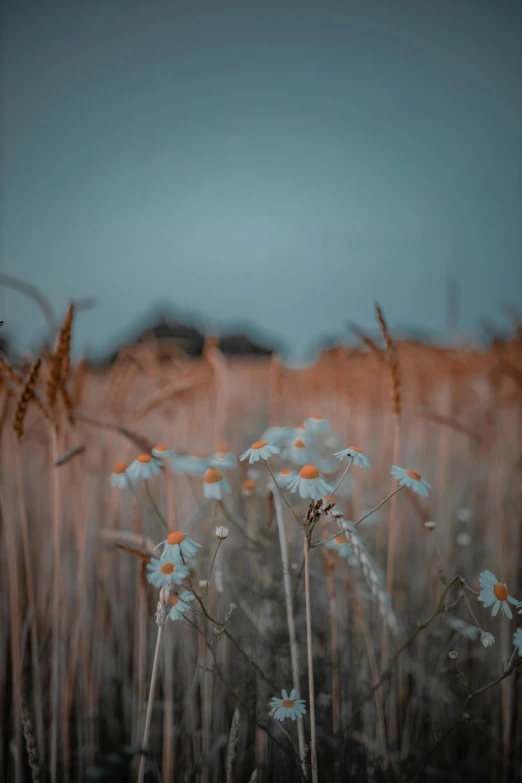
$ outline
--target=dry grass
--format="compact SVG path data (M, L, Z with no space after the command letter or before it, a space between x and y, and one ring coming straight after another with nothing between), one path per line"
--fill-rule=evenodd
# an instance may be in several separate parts
M206 457L223 439L238 455L270 424L296 425L317 410L330 420L339 446L360 445L372 460L373 470L352 468L336 499L348 519L357 519L389 493L397 414L390 400L389 367L376 350L338 349L324 354L315 366L293 371L274 360L226 360L209 340L202 360L159 362L154 344L127 353L107 372L70 367L75 426L65 397L53 393L54 425L45 420L36 404L27 406L19 445L12 429L23 373L3 369L0 520L0 779L17 783L36 773L50 781L84 780L89 767L107 768L107 780L125 780L127 764L136 775L136 761L121 749L141 742L157 628L154 621L158 592L146 582L144 569L152 546L165 537L145 493L140 502L107 484L113 465L163 442L177 451ZM402 628L382 659L383 618L360 569L311 549L309 574L319 779L392 780L415 774L418 780L515 780L521 763L522 722L520 669L481 694L474 692L498 678L511 655L516 619L494 618L470 595L478 622L497 637L488 650L453 631L440 613L408 644L394 663L395 652L421 622L433 616L445 586L438 577L436 543L448 580L458 574L477 590L479 573L487 568L508 584L510 592L521 599L522 342L516 341L484 351L447 350L406 342L395 343L401 374L400 464L423 474L435 487L426 500L405 489L396 495L396 564L389 587ZM169 472L151 481L151 494L162 515L203 545L195 561L194 583L206 578L215 547L214 527L225 523L231 530L220 551L206 599L207 614L223 623L232 602L238 606L219 633L211 621L198 617L198 630L183 621L165 625L155 694L150 713L150 754L147 781L300 780L296 725L278 724L268 716L268 699L293 683L279 533L271 494L241 495L240 484L246 476L244 464L230 476L234 491L225 508L210 509L202 497L201 479ZM283 506L295 615L302 697L308 700L304 582L297 578L303 555L303 533ZM380 570L386 572L391 505L386 505L357 528ZM61 385L55 355L43 360L39 381ZM474 624L462 598L448 611ZM37 732L28 739L29 760L23 743L30 715ZM454 603L462 593L459 582L450 587L447 602ZM392 668L373 697L367 698L391 660ZM256 479L263 490L270 478L262 466ZM438 521L433 534L422 526L428 518ZM460 676L447 652L457 650ZM456 543L463 531L472 538L468 546ZM70 352L62 328L62 358Z

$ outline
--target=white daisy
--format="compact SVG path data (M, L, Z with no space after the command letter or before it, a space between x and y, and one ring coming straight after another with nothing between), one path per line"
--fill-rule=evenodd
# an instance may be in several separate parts
M110 485L122 489L128 488L130 485L130 480L128 474L127 475L128 464L123 462L118 462L115 466L109 480Z
M371 468L371 463L362 450L355 446L351 446L347 448L335 453L333 456L341 460L346 456L352 459L354 465L364 468Z
M332 550L337 552L340 557L347 558L353 554L351 546L348 543L344 534L339 534L333 539L332 539L325 544L325 547Z
M495 638L491 633L487 632L482 632L480 638L481 644L486 648L493 645L495 642Z
M174 465L176 455L174 451L166 446L167 445L159 444L152 449L153 456L159 459L164 460L168 460Z
M240 456L240 460L242 461L249 457L249 465L262 459L267 460L272 456L280 453L281 449L279 447L269 444L267 441L262 440L254 442L249 449Z
M513 642L516 647L517 647L518 655L522 657L522 628L518 628L515 632L513 638Z
M183 455L177 455L173 463L174 470L179 473L186 474L193 476L203 476L208 467L207 460L190 455L185 454Z
M295 464L302 466L310 462L312 455L311 450L303 438L299 437L294 439L285 453Z
M207 459L208 466L220 469L233 470L237 465L237 458L235 454L231 452L226 444L220 444L213 455Z
M181 584L185 578L189 575L189 569L183 564L171 557L167 557L163 553L160 559L152 558L150 562L147 566L148 573L147 580L158 588L163 587L169 583Z
M299 491L300 496L304 499L309 498L316 500L332 492L333 488L324 479L315 465L305 465L300 471L298 475L289 487L291 492Z
M181 531L174 531L170 533L165 541L160 542L159 547L162 543L164 546L162 553L165 557L171 558L176 562L181 562L181 555L186 559L193 557L197 552L201 545L187 536Z
M488 570L481 572L479 579L480 585L482 589L477 599L484 604L484 608L487 608L493 604L492 616L496 616L500 610L510 619L512 619L512 612L509 606L509 603L517 605L518 601L514 597L510 596L506 585L498 582L495 576Z
M282 446L292 439L293 431L292 427L270 427L262 434L261 439L268 443L281 447Z
M482 631L477 626L469 624L457 617L449 615L451 616L446 617L446 622L451 628L470 640L477 640Z
M399 480L400 485L408 487L412 489L418 494L424 496L428 496L428 488L430 489L433 487L428 482L422 479L421 475L414 471L396 466L392 466L391 474L395 479Z
M136 483L141 479L148 480L157 475L161 474L161 464L159 460L146 453L143 453L136 458L131 464L127 470L128 476L132 483Z
M203 489L205 497L214 500L222 500L224 492L230 493L231 491L229 484L224 478L221 472L216 468L209 468L206 472L203 478Z
M289 469L283 469L275 474L275 479L278 486L282 488L287 488L294 481L297 476L296 472Z
M464 531L457 534L456 538L456 542L459 547L466 547L471 543L472 539L471 535L468 532Z
M250 498L255 494L259 494L260 490L258 486L258 482L253 478L249 477L244 480L241 485L241 494L245 497Z
M301 699L296 700L296 690L292 689L290 696L284 688L281 692L283 698L273 697L270 702L271 711L270 714L277 720L281 721L287 718L294 720L298 717L300 717L306 713L305 701Z
M306 419L304 423L305 428L315 433L320 432L330 432L330 424L328 420L324 418L320 415L316 414Z
M228 537L229 533L229 529L223 526L219 526L215 528L217 529L215 534L217 538L221 540L224 540Z
M185 591L179 595L173 595L170 602L172 607L169 613L170 620L174 621L182 619L184 613L190 609L189 602L193 601L194 597L193 593L189 591Z

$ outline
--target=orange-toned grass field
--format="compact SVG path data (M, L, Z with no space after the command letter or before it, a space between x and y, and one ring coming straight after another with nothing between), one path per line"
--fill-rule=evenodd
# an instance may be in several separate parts
M286 368L276 359L225 359L209 339L202 360L159 359L154 343L128 349L108 371L68 365L68 344L60 367L52 356L44 356L35 389L44 406L54 381L59 395L50 419L45 418L29 387L19 410L30 363L17 376L2 368L0 568L0 779L7 781L137 780L140 759L136 754L127 773L124 747L141 748L158 626L155 617L159 591L145 580L151 548L166 537L142 482L133 494L108 484L114 465L162 443L179 452L207 458L224 441L238 456L271 425L297 426L317 412L331 421L331 433L321 439L324 456L356 443L370 457L371 471L353 466L335 496L336 509L355 522L398 486L389 474L393 463L415 470L434 486L426 499L404 488L357 528L390 590L399 632L387 631L379 605L359 566L320 546L309 551L309 577L318 780L519 780L522 758L521 659L513 653L513 635L522 617L493 616L477 599L480 572L488 569L522 601L522 341L516 339L483 352L400 342L394 345L400 373L401 414L394 416L390 370L385 350L339 348L322 354L315 365L297 371ZM310 752L300 767L296 723L270 717L269 699L293 687L280 543L266 465L241 463L227 475L232 488L223 505L204 499L202 479L165 469L147 484L153 502L172 530L182 529L201 545L190 576L195 585L207 577L216 548L215 525L226 525L231 533L220 546L204 602L211 621L199 611L164 626L152 706L146 781L259 781L312 779ZM308 708L302 727L307 745L311 736L302 530L286 506L282 505L293 595L301 694ZM489 648L449 626L453 616L496 636ZM314 531L316 542L338 531L331 517L321 516ZM309 502L283 491L303 519ZM395 545L392 583L389 565L390 521ZM248 476L258 485L251 494L240 490ZM83 447L56 468L55 461L75 447ZM270 463L274 471L290 463L275 456ZM437 521L432 532L424 522Z

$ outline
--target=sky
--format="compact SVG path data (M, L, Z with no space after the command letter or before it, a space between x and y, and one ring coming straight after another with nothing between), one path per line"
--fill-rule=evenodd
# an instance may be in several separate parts
M446 290L449 277L461 285L460 331L473 333L481 317L504 324L503 302L522 307L522 4L516 0L344 0L140 1L2 0L0 16L0 272L36 284L62 315L70 299L94 297L96 308L77 315L75 349L102 352L112 347L159 304L202 318L214 330L225 332L244 324L282 342L295 358L322 336L346 334L346 321L374 329L374 301L379 301L392 327L407 323L443 334L446 328ZM32 301L0 286L0 315L19 349L31 350L43 333L44 319Z

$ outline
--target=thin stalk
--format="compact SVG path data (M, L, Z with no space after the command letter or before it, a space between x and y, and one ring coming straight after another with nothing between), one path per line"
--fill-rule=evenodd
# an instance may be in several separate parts
M309 543L308 532L304 537L304 553L305 593L306 615L307 641L307 655L309 688L311 739L310 746L312 778L312 783L318 783L318 777L316 747L315 705L313 670L312 636L311 617L310 585L309 574Z
M344 479L350 468L353 463L353 457L351 457L348 462L348 464L345 470L339 480L337 484L331 492L325 502L328 503L339 487Z
M146 491L147 495L156 514L159 520L167 533L169 532L168 524L167 523L155 501L150 490L148 481L145 481Z
M53 466L51 470L51 483L53 514L53 604L52 647L51 702L51 783L57 783L58 741L58 712L60 689L60 661L62 604L61 545L61 518L62 512L59 474L59 470ZM54 465L60 454L57 431L55 426L51 424L50 429L51 458L49 464Z
M281 497L296 519L300 525L302 525L302 521L296 513L291 505L282 492L278 485L274 475L267 460L265 460L265 463L274 483L278 490L278 492Z
M397 503L396 493L392 493L393 495L390 512L390 520L388 542L388 550L386 580L386 589L389 595L392 596L393 590L395 554L398 530ZM392 465L399 465L400 441L400 420L397 414L395 417L393 448L393 456ZM388 657L389 631L387 624L384 623L382 631L381 658L381 666L385 665Z
M155 687L160 658L159 653L163 629L163 625L159 625L153 664L147 709L143 739L142 744L142 752L139 770L138 783L143 783L145 774L146 756L146 752L148 749L149 736L151 723Z
M280 544L283 574L283 578L289 635L293 686L296 691L297 699L301 698L299 674L299 654L293 609L291 580L282 506L279 495L275 493L271 487L273 497ZM302 761L302 769L306 778L304 726L300 715L297 720L297 726L299 753Z
M22 536L23 552L26 579L27 601L27 609L32 618L30 625L31 651L31 663L33 683L35 718L38 753L40 764L44 765L44 734L43 709L38 636L33 575L31 564L29 531L20 454L20 444L15 438L13 448L14 452L19 511Z

